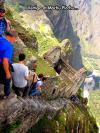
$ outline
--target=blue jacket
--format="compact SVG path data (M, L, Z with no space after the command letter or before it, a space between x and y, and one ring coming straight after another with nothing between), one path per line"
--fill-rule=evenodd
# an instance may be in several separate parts
M7 58L10 65L12 63L12 59L13 49L13 45L9 42L3 37L0 37L0 63L2 63L2 60L3 58Z

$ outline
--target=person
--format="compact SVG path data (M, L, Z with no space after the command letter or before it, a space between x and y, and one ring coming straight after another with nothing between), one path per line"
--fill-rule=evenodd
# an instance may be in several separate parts
M34 70L33 77L33 83L36 83L38 79L38 76L36 72L37 65L35 60L33 63L33 72Z
M3 36L7 33L5 32L9 32L11 29L11 23L7 18L6 20L5 13L5 9L0 8L0 36Z
M12 64L14 71L15 72L12 72L13 87L14 90L17 96L19 96L26 97L28 94L28 87L29 89L28 85L29 75L29 70L27 66L25 64L25 57L26 59L25 54L21 53L20 55L19 53L19 62L17 63Z
M95 87L95 81L93 75L90 75L86 77L84 83L84 89L86 89L90 91L94 89Z
M86 77L83 85L84 85L83 88L83 102L85 106L88 106L89 105L90 93L94 88L95 86L95 82L94 78L92 74L91 75L89 71Z
M4 91L5 97L3 98L5 98L9 97L10 93L10 89L11 77L10 69L10 65L12 62L13 46L12 44L16 41L17 35L16 31L14 30L10 30L12 31L6 32L6 36L4 37L0 36L0 84L3 84L4 86Z
M30 87L29 96L31 92L35 87L36 89L36 86L38 78L36 71L37 65L35 60L33 63L33 75L32 73L33 77L32 82L30 86Z
M45 78L43 74L39 74L38 77L38 79L36 83L35 88L32 89L30 95L30 96L34 96L39 95L37 96L41 95L42 90L42 86L45 81L46 81L46 76Z

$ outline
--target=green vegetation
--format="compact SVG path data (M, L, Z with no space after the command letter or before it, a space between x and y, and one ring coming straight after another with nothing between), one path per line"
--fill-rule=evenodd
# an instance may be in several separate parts
M100 70L100 67L98 63L97 65L97 60L92 58L86 57L83 56L83 63L87 70L94 70L95 69Z
M100 59L98 55L95 54L93 55L92 56L91 49L93 46L89 45L91 44L86 43L86 41L82 39L80 39L81 49L82 49L81 54L82 52L82 57L83 63L87 70L94 70L95 69L100 70L100 62L99 64L100 60L98 59Z
M36 57L37 57L37 72L38 74L43 73L44 75L51 76L55 76L56 73L54 69L44 60L38 56L38 54L34 49L30 48L29 48L26 53L27 59L32 55Z
M91 112L96 119L97 121L97 123L100 127L100 90L94 90L96 91L92 91L90 94L90 98L89 103Z
M31 20L28 20L27 20L25 16L24 16L25 14L21 16L16 10L16 8L14 8L14 7L10 5L9 7L10 7L11 12L13 12L13 14L12 14L8 12L8 14L7 15L10 20L11 20L12 24L20 34L21 39L25 41L23 42L27 42L28 39L27 47L28 46L30 46L33 40L32 38L34 38L34 43L39 43L38 44L38 55L42 57L44 53L48 51L48 50L54 46L59 46L59 41L56 39L50 26L47 25L42 22L41 22L34 20L33 21L33 16L31 19L33 24L35 24L35 27L39 27L38 28L34 30L34 29L31 28L33 27L29 27L28 23L30 22L27 22ZM23 33L25 34L23 37ZM15 23L14 21L15 19ZM37 42L36 41L37 39Z
M25 44L26 45L27 45L28 50L25 52L27 56L27 60L31 55L32 57L32 55L37 57L37 64L38 66L37 71L38 75L39 73L43 73L45 75L54 76L56 74L53 68L38 55L43 55L44 51L45 53L47 49L48 50L52 45L53 47L53 43L55 45L57 41L56 40L55 38L55 44L54 41L53 42L52 37L51 39L49 38L45 39L43 35L39 33L37 33L31 29L25 29L23 25L22 26L23 22L23 21L16 11L11 7L10 9L7 9L7 15L8 19L12 22L13 27L16 29L19 34L19 36ZM40 53L36 51L38 50L34 48L32 48L31 44L32 42L39 45L40 46L41 44L40 51L39 49ZM12 11L16 13L15 14L16 18L15 19L12 13L12 12ZM13 61L17 61L17 57L16 56L13 60ZM20 21L16 20L20 18ZM45 42L44 44L44 40L46 40ZM38 38L38 43L37 41Z
M93 117L91 117L88 113L86 109L84 109L84 107L75 105L71 103L69 103L66 109L66 106L62 111L58 112L58 114L52 119L51 119L47 116L46 115L34 126L26 133L41 133L45 132L52 133L71 133L73 129L75 133L76 131L77 133L77 126L79 121L80 125L80 132L83 133L98 133L98 129L96 125L96 122Z
M41 58L44 53L48 50L54 46L59 45L59 43L58 41L53 34L52 30L50 30L47 32L45 32L45 26L43 23L39 23L37 24L39 29L37 30L32 30L32 28L26 28L28 27L26 23L25 23L22 15L21 17L17 11L16 13L16 8L18 8L19 4L15 7L10 7L10 11L9 8L7 14L8 17L11 21L13 26L17 31L19 34L19 36L23 41L28 48L27 52L26 50L27 59L32 55L36 56L38 61L37 64L38 64L37 73L42 73L46 75L48 75L47 74L51 76L55 75L55 71L50 67L48 63L47 63ZM90 117L88 113L84 108L70 103L67 108L66 108L58 113L54 119L51 119L47 117L49 116L44 116L37 124L28 131L28 133L42 133L43 131L45 132L52 133L56 133L60 132L65 133L70 133L73 128L76 131L77 124L79 119L81 126L81 132L91 133L89 132L97 133L97 129L95 120L91 117ZM20 126L20 122L16 122L11 125L8 125L6 129L5 128L5 133L9 133ZM94 60L93 60L90 62L87 58L84 58L86 64L85 65L87 69L90 69L91 65L91 62L92 62L94 66ZM38 44L38 50L32 48L32 42ZM51 0L46 0L47 3L54 4ZM81 92L79 91L78 95L79 99L81 99L80 94ZM89 50L88 49L86 46L85 51ZM39 0L43 3L45 1L41 0ZM57 82L57 86L59 83L60 82ZM17 60L16 57L15 60ZM13 11L13 15L12 13Z
M2 133L12 133L15 129L19 128L21 124L20 120L17 120L17 121L11 124L7 125L4 127L2 127L3 131L2 129Z
M82 88L78 89L77 95L78 99L82 102L83 98L82 97L83 90L81 89Z
M47 33L43 32L45 31L45 26L43 24L39 24L39 32L36 31L31 29L29 30L31 34L34 34L36 36L38 44L38 55L42 57L45 52L46 52L50 49L55 46L58 46L59 44L58 40L54 37L53 33L50 31Z

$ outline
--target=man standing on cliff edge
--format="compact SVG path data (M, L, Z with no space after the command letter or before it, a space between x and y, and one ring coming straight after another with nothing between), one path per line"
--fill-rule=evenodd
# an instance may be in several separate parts
M7 32L5 37L0 36L0 84L3 84L4 86L4 94L5 94L4 98L8 98L10 94L10 87L11 79L10 66L12 62L13 46L12 44L16 41L17 35L16 31L14 30L10 30L12 31Z

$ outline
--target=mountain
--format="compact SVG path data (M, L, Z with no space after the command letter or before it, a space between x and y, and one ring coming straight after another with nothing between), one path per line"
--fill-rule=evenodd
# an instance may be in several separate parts
M51 28L55 37L60 41L61 41L67 38L70 40L73 46L73 52L70 58L70 64L76 69L80 69L83 65L81 64L84 64L87 69L92 69L90 70L96 69L100 69L99 64L100 66L100 58L99 60L100 54L99 36L100 30L99 26L100 20L100 16L98 12L99 12L100 2L99 0L77 0L79 1L71 0L61 0L63 1L57 0L45 0L47 1L41 0L28 0L27 2L22 0L21 1L13 0L7 0L11 3L16 3L16 7L15 8L20 10L23 15L25 16L25 13L26 14L30 16L30 14L34 16L31 18L30 19L32 25L32 20L36 20L36 19L40 17L41 19L42 25L44 22L44 25L47 24L46 27L47 26L44 30L48 28L49 26L49 30ZM31 9L36 5L39 7L43 7L49 5L53 6L57 5L60 6L64 5L69 6L69 5L73 7L78 8L78 10L42 10L38 11L26 10L25 9L30 6L31 4ZM33 29L35 26L34 21L33 22ZM52 41L52 46L53 44L53 42ZM54 42L54 43L58 43L56 42Z
M0 106L0 132L3 133L26 133L26 132L30 133L34 132L35 133L39 132L44 133L55 133L60 132L64 133L69 132L79 132L86 133L84 132L91 133L89 132L97 133L98 130L95 119L92 117L87 108L85 103L82 99L80 89L77 93L77 91L80 85L79 83L83 81L85 75L82 70L77 72L73 67L77 69L81 68L83 64L82 63L81 46L81 42L80 38L76 33L73 26L74 20L75 15L72 14L73 20L69 11L46 11L42 10L38 11L26 10L24 9L29 8L29 4L34 5L42 6L50 4L68 4L67 1L58 1L48 0L44 2L44 0L34 1L28 0L27 1L23 0L6 0L11 3L6 3L7 18L11 21L12 25L17 31L19 36L14 46L14 52L13 61L16 62L17 60L17 55L21 52L25 52L27 57L26 61L31 62L31 59L37 58L38 67L37 69L37 73L43 73L49 76L48 81L44 84L43 89L43 94L42 98L21 98L12 97L12 98L7 100L2 100ZM63 64L63 69L59 77L55 77L55 70L50 66L54 66L57 63L60 58L60 65ZM77 95L77 100L73 101L75 99L70 98L73 94ZM42 58L46 56L51 64L49 64ZM69 63L72 65L70 67Z

